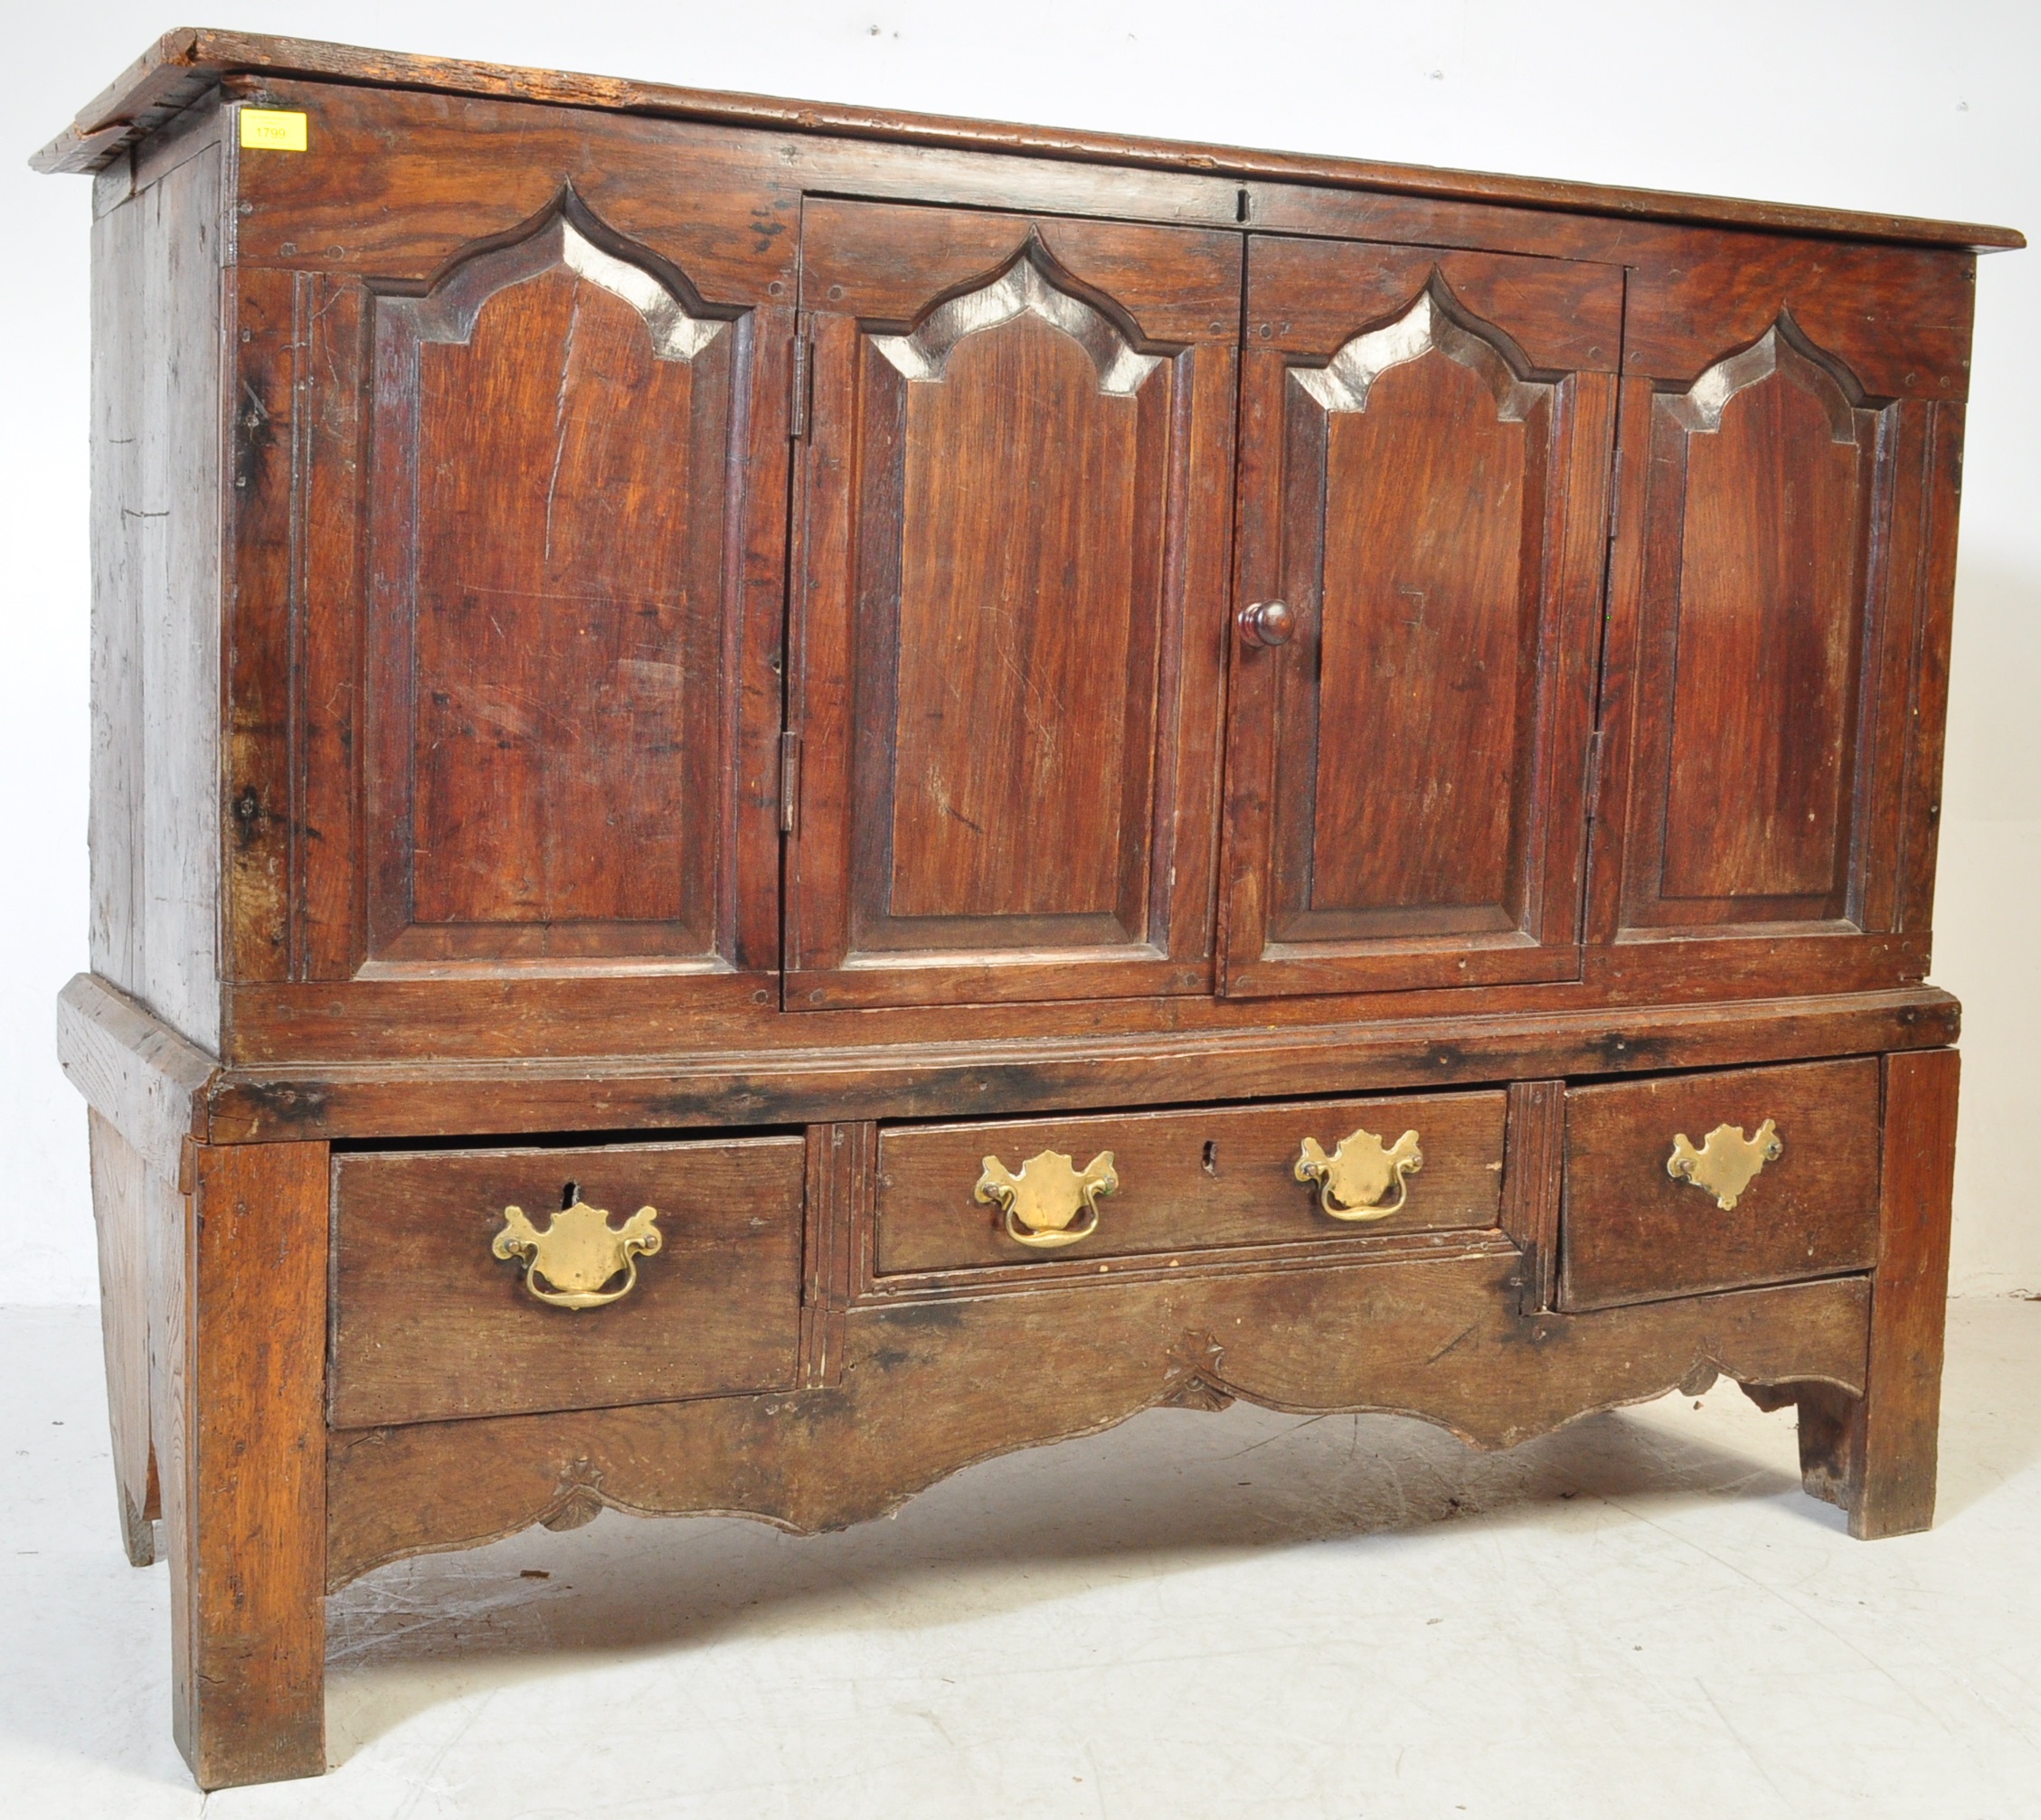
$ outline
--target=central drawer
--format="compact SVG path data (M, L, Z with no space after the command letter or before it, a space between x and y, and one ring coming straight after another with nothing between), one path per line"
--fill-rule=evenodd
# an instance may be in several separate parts
M1030 1264L1031 1260L1138 1257L1249 1246L1327 1243L1365 1234L1492 1228L1498 1221L1507 1098L1502 1091L1476 1091L1130 1114L889 1127L880 1131L875 1206L877 1274L886 1276ZM996 1187L978 1187L1040 1168L1061 1174L1061 1164L1031 1165L1031 1158L1064 1156L1081 1173L1110 1153L1114 1186L1095 1199L1096 1229L1075 1242L1035 1247L1014 1234L1030 1230L1004 1209ZM1364 1133L1390 1151L1413 1131L1421 1165L1360 1211L1372 1213L1403 1199L1387 1218L1344 1221L1326 1212L1319 1186L1295 1173L1308 1138L1329 1158L1344 1140ZM1070 1224L1079 1231L1092 1214L1082 1209ZM1350 1146L1349 1156L1369 1150L1364 1139Z

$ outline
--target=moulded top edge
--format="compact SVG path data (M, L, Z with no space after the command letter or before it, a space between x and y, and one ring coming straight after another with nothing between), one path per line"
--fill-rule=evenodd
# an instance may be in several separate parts
M2004 227L1235 147L927 115L849 104L812 102L388 52L272 35L187 27L168 32L30 161L39 172L96 172L226 75L248 72L585 107L734 125L1165 169L1239 179L1281 181L1681 223L1715 225L1981 251L2025 247L2024 234Z

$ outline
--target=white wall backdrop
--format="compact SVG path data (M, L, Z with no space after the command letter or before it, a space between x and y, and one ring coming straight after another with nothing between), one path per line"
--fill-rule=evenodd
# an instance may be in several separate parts
M1638 5L1636 0L1344 0L1344 4L1036 0L1025 8L865 0L675 0L662 7L606 0L238 0L214 24L395 49L985 117L1999 222L2041 231L2041 10L2027 0L1898 0ZM177 17L164 0L99 0L90 8L24 8L8 32L14 74L0 101L0 346L5 349L0 442L6 636L0 680L0 850L8 863L0 923L0 1301L83 1302L95 1295L82 1111L53 1061L52 995L86 958L88 183L32 176L23 161ZM2041 1291L2041 1232L2028 1160L2041 1119L2041 417L2027 400L2041 333L2041 252L1992 256L1980 269L1934 977L1967 1001L1955 1282L1971 1292Z

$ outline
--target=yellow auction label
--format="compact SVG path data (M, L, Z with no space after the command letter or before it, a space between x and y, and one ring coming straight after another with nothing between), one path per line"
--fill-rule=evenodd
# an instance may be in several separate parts
M240 144L241 147L296 152L307 151L307 115L301 111L266 109L243 107L240 114Z

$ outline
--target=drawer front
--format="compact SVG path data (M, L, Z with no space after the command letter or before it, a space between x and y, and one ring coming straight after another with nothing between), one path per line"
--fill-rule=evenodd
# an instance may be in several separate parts
M1875 1058L1716 1072L1578 1088L1567 1095L1560 1306L1584 1309L1871 1268L1876 1260L1880 1159L1879 1065ZM1680 1138L1687 1169L1698 1181L1668 1172ZM1769 1120L1778 1153L1765 1156L1762 1128ZM1739 1146L1730 1132L1711 1137L1722 1127L1739 1127L1749 1146Z
M593 1407L791 1387L798 1349L805 1143L793 1137L565 1149L340 1154L334 1163L334 1316L330 1385L331 1419L338 1428ZM492 1248L515 1205L534 1232L552 1238L562 1202L578 1198L619 1230L644 1206L656 1209L658 1249L627 1261L637 1271L628 1293L603 1305L574 1309L543 1303L527 1289L525 1257L498 1258ZM625 1281L622 1268L601 1293Z
M1249 1245L1322 1243L1352 1235L1491 1227L1498 1223L1507 1096L1498 1091L1293 1103L1229 1108L890 1128L880 1133L876 1209L876 1268L880 1276L1027 1264L1032 1260L1129 1257ZM1013 1237L997 1195L983 1202L974 1196L989 1157L1014 1174L1043 1153L1062 1153L1081 1171L1110 1151L1116 1188L1096 1201L1097 1231L1071 1245L1035 1249ZM1394 1147L1407 1130L1418 1133L1422 1164L1403 1182L1403 1206L1381 1221L1345 1222L1322 1211L1319 1189L1293 1173L1307 1136L1328 1155L1358 1129ZM1392 1182L1377 1204L1393 1204L1400 1190Z

